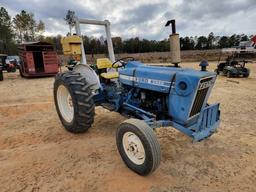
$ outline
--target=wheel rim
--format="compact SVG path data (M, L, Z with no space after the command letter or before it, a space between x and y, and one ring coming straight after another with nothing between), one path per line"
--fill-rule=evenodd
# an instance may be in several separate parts
M74 115L74 110L72 98L68 90L64 85L60 85L58 88L57 93L57 100L59 109L61 114L65 121L69 122L68 123L72 122Z
M145 150L143 145L139 137L135 134L131 132L126 132L123 136L123 137L122 141L124 150L129 159L134 163L138 165L140 165L144 163L146 155L145 154Z

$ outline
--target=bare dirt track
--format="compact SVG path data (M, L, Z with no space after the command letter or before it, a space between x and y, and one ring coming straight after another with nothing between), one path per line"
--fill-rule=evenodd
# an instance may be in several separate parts
M94 126L86 134L74 135L64 130L56 114L52 96L53 88L53 78L29 79L22 79L17 73L13 74L4 73L5 80L0 83L0 191L66 191L82 191L86 192L95 191L140 192L144 191L157 192L209 192L244 191L252 192L256 191L256 77L256 64L248 64L252 72L248 79L238 78L233 80L237 82L228 82L226 77L219 76L209 102L221 102L221 125L218 132L207 140L192 144L191 139L171 128L156 130L157 136L160 142L162 151L162 160L159 168L152 175L145 177L139 176L128 169L122 161L117 151L115 143L115 131L118 126L125 118L117 113L108 111L100 107L96 109L96 116ZM194 67L199 63L183 63L183 67ZM214 69L216 65L211 62L210 70Z

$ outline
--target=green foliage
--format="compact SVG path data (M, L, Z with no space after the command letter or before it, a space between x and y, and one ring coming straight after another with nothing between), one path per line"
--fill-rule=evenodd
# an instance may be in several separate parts
M219 48L224 48L229 46L229 38L226 36L222 36L220 39L218 45L219 43Z
M199 50L206 49L207 49L208 44L208 40L207 37L203 36L201 36L197 39L197 43L195 47L195 48Z
M68 10L66 15L64 19L69 26L70 32L69 32L71 36L72 32L72 28L74 27L75 23L75 12L71 10Z
M38 24L36 20L35 21L34 15L33 13L29 13L24 10L23 10L13 18L13 25L16 32L16 38L18 42L29 41L35 41L41 38L42 32L44 31L45 27L43 21L40 20Z
M9 53L13 51L13 49L15 49L13 38L14 35L13 32L11 24L11 18L8 13L6 9L3 7L1 7L0 10L0 54L3 53Z
M140 40L137 36L136 38L131 38L124 41L123 42L123 48L122 52L127 53L136 53L153 52L159 52L170 51L169 42L167 39L161 41L151 40L144 39Z
M195 47L195 42L193 38L192 37L188 37L186 36L185 38L181 37L180 40L180 45L182 50L193 50Z
M53 44L56 50L60 53L62 53L62 49L61 40L62 36L60 35L56 35L58 36L50 36L44 37L42 36L40 40L40 41L47 42Z
M238 46L242 38L245 39L244 35L237 35L235 34L229 37L227 36L221 36L223 37L215 36L211 32L207 37L203 36L197 37L180 37L181 50L200 50L209 49L226 48L231 47ZM114 51L116 53L134 53L157 52L166 52L170 51L170 47L169 40L165 39L161 41L142 39L138 37L124 40L120 37L113 37L112 39ZM107 54L107 43L103 36L99 38L83 36L83 41L86 54ZM46 37L46 41L55 44L57 49L61 52L60 39L53 37ZM55 41L52 39L56 39Z

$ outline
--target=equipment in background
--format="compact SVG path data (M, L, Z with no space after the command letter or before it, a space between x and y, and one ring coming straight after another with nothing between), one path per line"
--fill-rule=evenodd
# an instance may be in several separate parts
M256 35L252 37L250 41L241 41L238 46L235 46L231 48L223 48L220 53L220 58L222 55L222 53L232 53L232 58L238 60L242 60L255 59L256 57Z
M15 65L16 68L19 69L20 61L20 60L19 56L15 55L11 55L13 56L8 55L6 59L6 63L8 64L12 64Z
M220 120L219 102L211 105L207 103L217 76L216 73L210 72L206 69L208 63L205 61L201 63L202 71L177 67L170 67L148 66L132 58L124 58L114 61L112 41L108 41L110 59L106 58L97 60L96 71L85 63L76 65L72 71L57 74L54 84L54 99L57 112L61 122L65 129L73 133L84 133L91 127L94 121L95 111L95 106L101 106L111 111L115 111L129 118L118 126L116 134L116 144L119 152L125 164L132 170L141 175L147 175L155 171L159 165L161 160L161 155L160 146L153 130L158 127L173 127L190 137L195 141L201 141L211 136L219 126ZM172 62L177 66L180 61L177 39L177 35L174 30L170 41L173 52ZM88 23L106 24L106 32L110 31L110 23L105 21L96 21L76 18L76 28L78 31L80 22ZM84 57L81 62L87 62ZM102 115L98 118L107 118ZM80 30L76 33L80 35ZM81 49L84 56L84 50ZM175 28L174 22L172 27ZM109 32L108 36L111 40Z
M0 54L0 66L2 67L2 71L12 72L16 72L16 68L18 66L13 63L6 63L6 58L9 56L5 54Z
M20 61L20 75L23 77L37 77L52 76L57 74L59 70L58 67L59 66L58 57L56 52L52 44L44 42L28 42L20 45L18 49L19 53Z
M7 54L3 54L3 53L7 53L7 47L5 42L1 40L0 41L0 66L2 70L0 71L2 71L1 74L3 71L12 72L16 72L16 67L18 66L14 63L9 63L9 62L7 63L6 61L8 57L8 55Z
M236 51L237 57L245 59L250 59L255 58L256 54L256 35L254 36L248 41L241 41L238 46L234 47L236 48Z
M249 62L250 61L242 60L235 59L233 55L227 57L226 61L218 64L216 70L215 68L215 72L219 75L220 74L227 76L228 78L235 77L240 77L240 76L248 78L250 74L250 69L245 67L245 64Z
M73 36L67 36L62 38L61 41L63 52L63 54L70 57L70 58L66 64L66 67L70 70L72 70L76 64L77 64L81 62L82 53L81 49L82 39L80 36L76 35L71 35Z

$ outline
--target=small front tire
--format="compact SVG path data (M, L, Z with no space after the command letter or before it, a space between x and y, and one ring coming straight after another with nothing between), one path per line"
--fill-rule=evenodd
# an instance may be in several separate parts
M218 69L215 69L214 71L218 76L219 74L220 73Z
M123 160L127 166L129 168L140 175L147 175L155 171L159 165L161 160L161 153L160 146L157 140L157 138L152 128L147 125L144 121L136 119L128 119L121 124L117 130L116 139L117 147L120 154Z
M230 71L227 71L227 75L226 73L227 77L227 78L231 78L232 76Z

